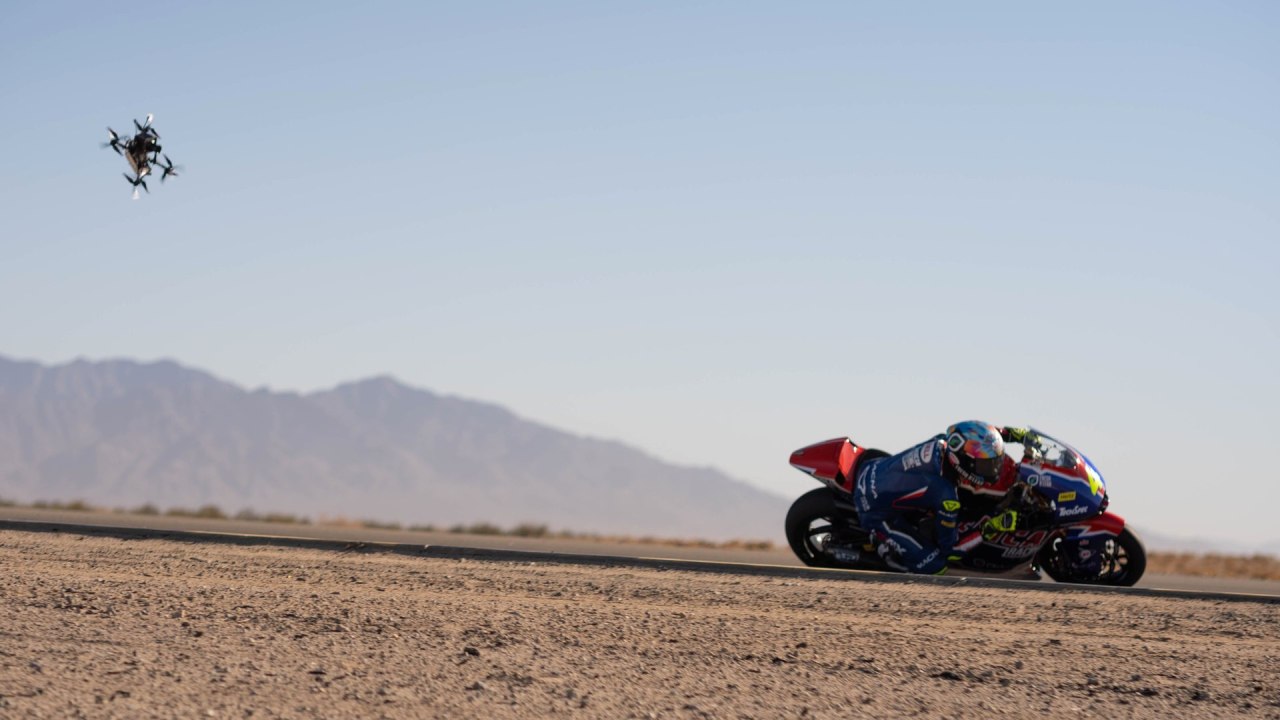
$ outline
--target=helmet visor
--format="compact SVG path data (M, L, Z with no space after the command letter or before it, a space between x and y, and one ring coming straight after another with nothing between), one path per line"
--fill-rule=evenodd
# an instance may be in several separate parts
M973 474L981 478L987 482L995 482L999 477L1002 458L999 456L988 458L973 458L970 460Z

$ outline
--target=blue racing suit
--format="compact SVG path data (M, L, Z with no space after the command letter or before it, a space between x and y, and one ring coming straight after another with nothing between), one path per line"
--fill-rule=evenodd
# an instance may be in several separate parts
M915 573L939 573L945 571L948 558L957 540L957 523L960 504L955 484L943 475L943 454L946 449L941 435L893 456L873 459L858 465L854 490L854 502L862 527L872 534L879 553L890 565ZM934 513L933 541L922 537L917 525L926 513Z

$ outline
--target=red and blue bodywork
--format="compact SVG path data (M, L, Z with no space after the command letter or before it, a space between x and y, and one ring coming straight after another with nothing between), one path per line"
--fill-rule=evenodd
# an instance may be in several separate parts
M1033 560L1049 543L1056 543L1060 562L1089 562L1097 546L1124 533L1125 520L1106 510L1109 502L1105 481L1095 465L1079 451L1034 429L1034 444L1025 445L1022 461L1007 463L1006 486L999 491L1020 493L1022 505L1036 509L1032 515L1038 519L1032 529L983 535L980 531L991 515L978 508L991 506L987 503L965 503L963 493L958 530L959 537L957 566L992 572L1003 572ZM859 462L868 457L883 457L886 453L865 448L846 438L836 438L804 447L791 455L790 464L828 486L851 505L853 486Z

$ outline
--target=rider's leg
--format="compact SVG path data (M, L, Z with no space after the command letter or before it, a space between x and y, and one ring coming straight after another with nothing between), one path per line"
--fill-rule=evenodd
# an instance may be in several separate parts
M936 546L926 545L909 531L910 526L895 519L886 519L880 521L871 529L877 544L877 552L889 566L903 571L920 574L936 574L945 569L947 560Z

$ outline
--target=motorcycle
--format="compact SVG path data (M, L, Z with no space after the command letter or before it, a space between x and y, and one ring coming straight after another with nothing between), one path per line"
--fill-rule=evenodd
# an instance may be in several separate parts
M1007 455L1001 477L1010 481L1009 490L998 503L984 503L962 491L958 537L981 541L950 560L951 567L988 574L1009 574L1028 567L1033 578L1042 571L1057 582L1128 586L1135 584L1145 572L1146 556L1142 542L1120 517L1108 511L1109 498L1103 477L1089 459L1073 447L1033 428L1022 443L1022 458L1016 461ZM890 455L885 451L861 447L845 436L801 448L791 455L790 464L825 484L797 498L786 515L785 528L788 543L798 558L808 566L887 571L894 571L877 553L869 532L860 526L852 495L859 464ZM932 517L917 516L922 533L933 527ZM1019 521L1011 528L996 518L1009 518L1012 509Z

